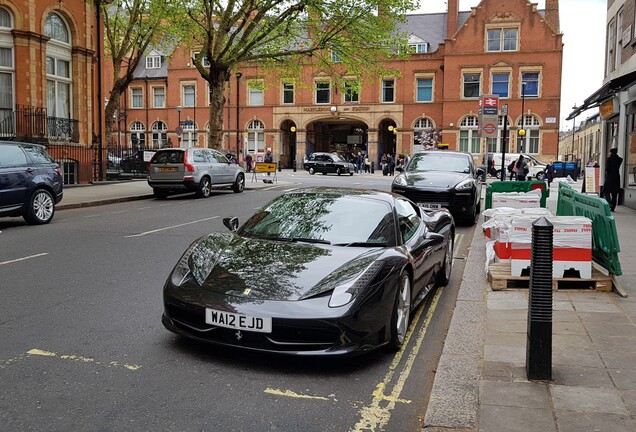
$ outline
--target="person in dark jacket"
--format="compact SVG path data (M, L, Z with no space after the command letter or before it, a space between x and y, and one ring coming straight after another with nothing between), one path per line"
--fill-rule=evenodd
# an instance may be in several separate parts
M521 154L515 164L516 180L519 181L525 181L529 170L528 166L523 156Z
M610 205L610 208L613 213L617 204L618 196L620 189L620 167L623 160L617 153L617 148L612 148L606 162L605 169L605 182L603 188L603 194L605 198Z
M548 186L549 187L554 178L554 171L553 162L551 159L548 164L546 166L544 170L544 177L547 182Z

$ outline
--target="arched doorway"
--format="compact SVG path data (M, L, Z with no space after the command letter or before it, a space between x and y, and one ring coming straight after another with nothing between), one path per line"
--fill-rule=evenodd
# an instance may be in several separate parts
M396 123L390 119L381 120L378 132L378 152L376 164L378 167L382 157L385 154L396 155L397 129Z
M307 126L306 138L307 142L307 156L314 152L333 152L338 153L342 157L348 160L359 153L364 154L368 154L368 126L364 122L354 119L348 119L334 116L334 119L322 119L314 121Z
M280 138L282 153L281 161L280 161L282 168L293 168L296 172L297 154L297 135L296 137L297 128L296 123L291 120L286 120L281 123Z

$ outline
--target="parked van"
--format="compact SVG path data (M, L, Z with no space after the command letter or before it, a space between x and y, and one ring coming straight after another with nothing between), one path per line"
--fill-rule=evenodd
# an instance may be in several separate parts
M529 171L528 178L542 180L544 176L544 172L546 164L540 161L533 156L525 153L523 153L524 159L528 165ZM501 179L501 161L502 153L490 153L489 155L494 161L494 166L497 172L497 177ZM520 153L506 153L504 167L508 167L511 162L518 160ZM509 177L510 173L506 171L506 177Z

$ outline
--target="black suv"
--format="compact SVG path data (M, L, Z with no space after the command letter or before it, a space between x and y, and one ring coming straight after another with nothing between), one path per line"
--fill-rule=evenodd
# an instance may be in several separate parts
M63 182L59 165L52 160L42 145L9 141L0 141L0 216L21 216L30 224L44 224L50 222L55 212L55 205L61 201L63 196Z

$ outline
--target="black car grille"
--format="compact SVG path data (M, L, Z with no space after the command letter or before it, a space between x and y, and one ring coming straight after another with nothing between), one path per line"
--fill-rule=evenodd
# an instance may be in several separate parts
M455 200L455 195L447 191L441 192L428 191L413 189L405 189L402 194L408 198L415 202L435 203L446 204L452 204Z
M273 319L271 333L263 333L244 331L214 326L205 323L205 309L200 307L190 307L184 308L171 304L167 306L169 316L180 331L199 339L211 342L250 348L278 351L306 351L325 350L338 344L342 332L338 325L325 320L307 320Z

